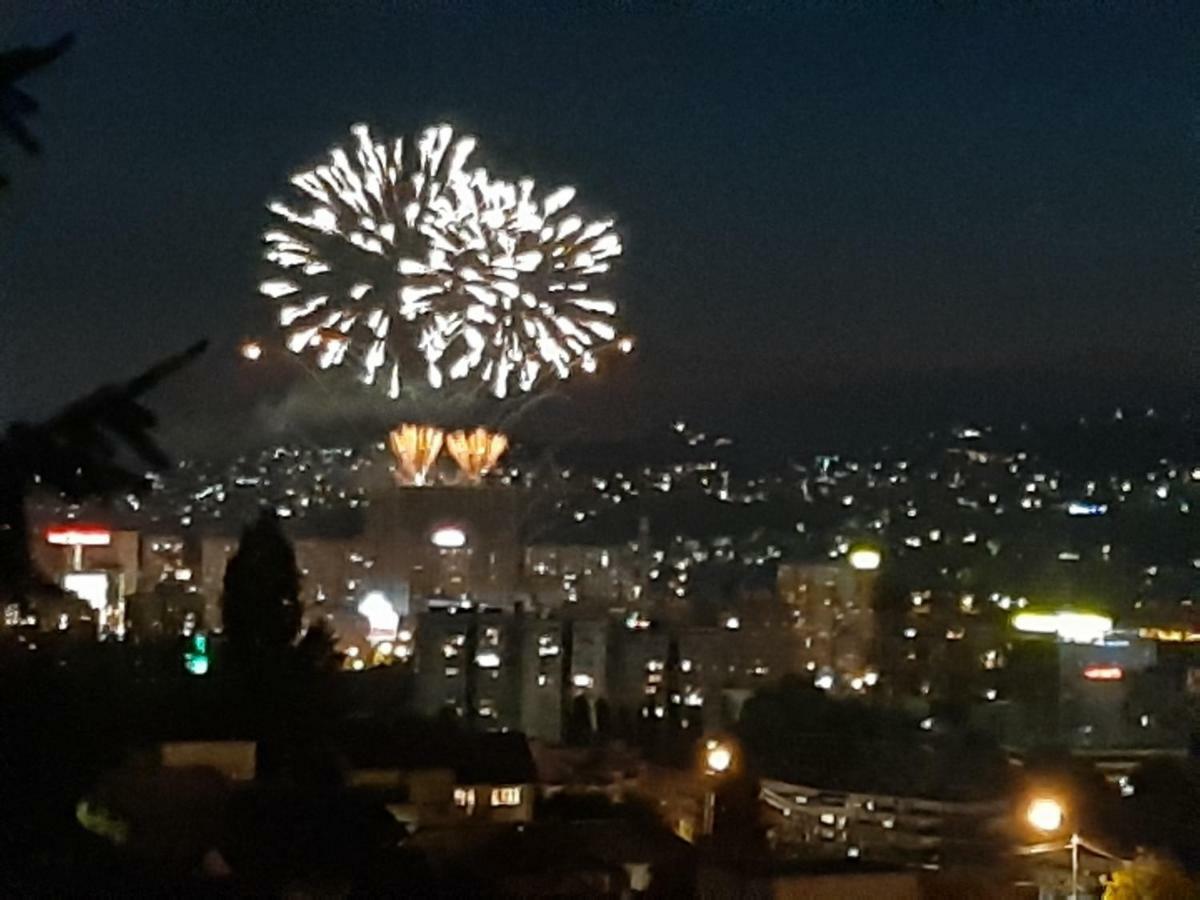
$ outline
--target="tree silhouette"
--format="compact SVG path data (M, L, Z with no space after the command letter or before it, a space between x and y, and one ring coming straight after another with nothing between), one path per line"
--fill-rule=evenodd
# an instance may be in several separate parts
M40 153L40 144L25 124L25 120L39 109L37 101L18 87L18 82L28 74L51 63L63 54L74 42L73 34L67 33L54 42L45 46L22 46L0 54L0 127L29 154ZM0 188L7 184L7 180L0 173Z
M564 731L564 742L570 746L588 746L592 744L594 736L594 730L592 724L591 707L587 697L582 695L577 695L571 704L569 714Z
M105 386L71 403L40 424L13 423L0 442L0 589L23 601L36 576L30 562L25 501L31 486L36 483L60 491L72 499L104 495L119 491L136 491L146 486L145 466L162 470L170 461L150 435L157 424L157 418L140 400L151 389L200 355L208 343L203 341L155 365L126 383ZM145 465L133 468L133 460L139 460Z
M292 647L301 626L301 608L299 600L300 578L293 548L274 513L265 509L255 521L244 529L238 549L229 562L225 572L222 601L225 630L235 662L245 672L259 671L270 664L279 662Z
M302 670L318 674L332 674L339 670L342 660L342 654L338 651L336 634L321 620L308 627L296 647L297 661Z

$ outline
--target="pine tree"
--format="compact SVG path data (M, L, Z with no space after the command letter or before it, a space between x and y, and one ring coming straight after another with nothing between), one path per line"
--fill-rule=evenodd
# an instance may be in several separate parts
M237 551L229 561L225 572L222 602L225 631L234 663L247 672L259 671L271 665L278 666L287 656L300 630L301 608L299 599L300 577L293 548L272 511L263 511L255 522L245 528Z

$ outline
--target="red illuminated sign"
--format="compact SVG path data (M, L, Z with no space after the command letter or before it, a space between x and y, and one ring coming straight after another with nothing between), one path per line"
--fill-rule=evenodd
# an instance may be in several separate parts
M1083 677L1089 680L1098 681L1117 681L1123 679L1124 672L1120 666L1112 665L1089 665L1083 669Z
M111 531L104 528L89 526L55 526L48 529L46 535L47 542L54 545L69 546L107 546L111 544L112 536Z

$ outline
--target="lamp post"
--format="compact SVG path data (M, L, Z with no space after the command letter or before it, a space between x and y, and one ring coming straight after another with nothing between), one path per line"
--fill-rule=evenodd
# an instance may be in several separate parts
M716 794L716 781L727 775L733 770L735 758L733 744L717 739L707 739L704 744L703 761L706 780L701 833L711 837L715 824Z
M1026 812L1026 818L1029 824L1043 833L1052 834L1060 830L1066 817L1065 810L1061 802L1051 797L1036 797L1030 803ZM1071 900L1078 900L1079 845L1080 841L1079 834L1073 828L1068 842L1071 852Z

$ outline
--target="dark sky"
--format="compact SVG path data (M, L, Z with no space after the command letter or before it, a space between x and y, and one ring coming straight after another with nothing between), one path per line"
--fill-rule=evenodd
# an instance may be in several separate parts
M208 359L163 401L175 432L222 443L288 417L273 409L289 387L286 373L241 371L232 351L240 337L269 329L267 306L254 295L264 201L282 192L287 174L345 137L348 123L368 120L381 133L409 132L443 118L481 137L476 158L503 173L576 184L591 211L615 213L627 240L619 291L640 341L637 357L581 393L567 414L618 432L636 432L679 410L748 438L832 443L952 416L1065 415L1111 402L1187 403L1198 385L1195 247L1198 69L1196 16L1188 3L926 4L713 5L453 3L424 5L296 2L31 3L15 11L1 0L0 46L77 31L77 47L27 86L44 104L35 126L48 151L33 161L4 146L0 162L15 184L0 201L0 419L42 412L100 380L118 377L204 334L215 340ZM312 410L312 398L294 397L284 409Z

